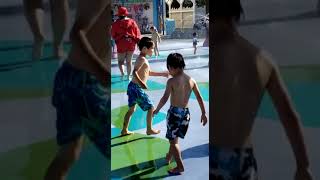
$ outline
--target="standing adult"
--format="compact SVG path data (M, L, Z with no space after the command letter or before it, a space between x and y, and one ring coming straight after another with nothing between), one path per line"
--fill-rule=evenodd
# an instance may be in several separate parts
M124 74L124 63L126 60L127 72L127 77L129 80L131 72L132 64L132 62L131 64L133 54L136 47L136 44L139 42L141 34L138 26L135 21L135 20L132 19L127 17L129 15L128 10L124 7L119 7L118 12L117 14L118 18L112 25L112 29L111 31L112 37L115 41L117 47L118 59L118 64L121 74L123 80Z

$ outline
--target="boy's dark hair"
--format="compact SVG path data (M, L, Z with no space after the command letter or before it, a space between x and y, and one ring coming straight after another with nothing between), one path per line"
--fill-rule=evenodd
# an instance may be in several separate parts
M169 70L169 67L177 69L175 68L178 68L184 69L185 68L185 64L184 59L182 55L178 53L172 53L168 55L167 60L167 67Z
M193 34L194 37L197 35L195 31Z
M147 37L143 37L143 39L142 37L138 43L139 50L141 51L143 48L144 47L148 48L148 49L152 47L153 46L153 42L151 38Z
M213 18L218 16L223 17L231 17L235 18L236 21L239 21L241 16L243 13L243 9L240 0L215 0L213 4L212 10L213 11L209 13L214 16L213 17Z
M155 29L154 26L151 26L150 29L153 30Z

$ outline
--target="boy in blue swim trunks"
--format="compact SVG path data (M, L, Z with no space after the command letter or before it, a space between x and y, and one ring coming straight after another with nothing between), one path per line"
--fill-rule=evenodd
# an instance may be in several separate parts
M154 44L151 38L147 37L143 37L138 44L139 50L141 51L139 55L136 60L133 72L133 77L131 81L128 86L127 92L128 98L128 103L129 109L124 118L124 122L122 132L121 130L121 135L128 135L133 133L128 130L129 123L132 115L136 109L136 104L138 104L143 111L148 111L147 116L147 129L146 134L148 135L157 134L161 131L152 129L152 115L154 108L153 104L149 97L143 89L147 89L146 83L149 76L160 76L167 77L169 76L168 72L154 72L150 70L150 66L146 56L152 56L153 52Z
M68 57L56 73L55 78L53 91L52 102L56 110L57 116L56 124L57 134L57 142L60 147L55 157L52 161L48 168L44 180L62 180L66 179L68 172L72 166L79 157L83 145L84 135L87 135L99 151L108 159L110 159L110 146L111 142L110 129L110 86L111 44L106 43L105 40L110 38L110 34L105 32L106 26L111 28L111 20L110 16L111 6L111 1L101 0L96 0L89 3L85 0L78 0L78 6L76 19L70 34L72 47ZM105 172L109 171L106 163Z
M167 130L166 137L170 143L170 147L166 157L166 158L169 163L173 156L178 166L168 171L169 174L177 175L182 173L184 171L184 167L181 156L181 153L179 149L178 138L184 138L186 134L190 120L190 115L188 107L188 102L192 91L195 95L200 107L201 111L201 115L200 122L205 126L207 122L207 118L203 100L199 91L196 81L192 78L186 74L184 72L185 63L182 55L178 53L173 53L168 56L167 61L167 67L172 78L168 80L164 94L159 103L153 114L157 114L162 107L164 106L170 96L171 106L168 111L167 116Z

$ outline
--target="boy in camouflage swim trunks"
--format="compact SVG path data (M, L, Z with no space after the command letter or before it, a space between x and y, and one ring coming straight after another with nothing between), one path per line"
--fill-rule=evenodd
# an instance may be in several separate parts
M166 158L169 163L173 156L178 166L168 171L168 173L173 175L177 175L181 174L184 170L184 166L182 162L181 154L178 142L178 137L183 138L186 134L190 120L190 115L188 107L188 102L192 91L195 94L201 110L202 114L200 119L203 126L207 124L207 119L203 100L200 94L197 84L194 79L193 79L184 73L184 69L185 65L184 60L181 54L177 53L173 53L168 56L167 61L167 67L170 73L173 77L168 80L165 92L153 114L157 114L162 107L164 106L170 96L171 107L169 109L167 115L167 130L166 137L170 143L170 147L166 157Z
M280 74L278 66L273 62L271 57L263 50L251 43L241 35L238 30L237 25L243 12L240 0L216 0L210 15L214 19L214 23L210 21L210 48L209 54L210 58L210 70L210 102L214 102L214 106L210 106L210 111L212 119L210 126L209 150L210 154L209 158L210 174L209 178L213 180L258 180L257 162L254 153L253 136L252 132L259 106L265 93L269 94L279 115L282 124L287 135L295 156L297 169L295 175L295 180L311 180L312 176L309 169L310 163L304 139L299 117L292 104L289 94ZM267 148L267 141L265 145Z
M138 44L139 50L141 51L139 55L136 60L133 72L133 80L129 83L127 91L128 99L128 103L129 109L126 114L124 118L123 129L122 127L121 135L128 135L133 133L128 130L128 128L131 117L135 111L137 103L143 111L147 111L147 129L146 134L148 135L157 134L161 131L152 129L152 114L154 109L153 104L149 97L143 89L147 89L146 83L149 76L162 76L167 77L169 76L168 72L154 72L150 70L150 66L146 56L152 56L153 52L154 44L151 38L147 37L143 37Z

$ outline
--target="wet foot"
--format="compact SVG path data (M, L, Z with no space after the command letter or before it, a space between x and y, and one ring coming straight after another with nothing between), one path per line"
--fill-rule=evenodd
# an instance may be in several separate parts
M152 129L151 130L147 130L146 133L148 135L153 135L161 133L160 132L160 130L156 130Z
M185 169L181 169L177 167L169 170L168 171L169 175L175 175L173 176L177 175L181 175L184 170Z
M127 131L122 130L121 132L121 136L130 135L134 134L134 132L130 131L127 130Z

